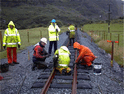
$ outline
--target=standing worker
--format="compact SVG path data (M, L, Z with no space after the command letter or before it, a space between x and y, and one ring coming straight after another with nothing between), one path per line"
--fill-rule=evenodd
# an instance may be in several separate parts
M59 34L58 34L60 31L60 29L56 23L55 24L56 20L54 19L52 19L51 24L48 29L49 35L49 54L51 54L52 48L53 43L54 45L54 53L57 49L57 42L59 39Z
M54 66L56 69L57 70L62 74L64 75L65 74L70 75L71 74L71 70L68 66L70 63L70 54L71 54L67 47L65 46L61 46L60 49L56 50L56 53L55 51L53 59L54 65Z
M20 35L17 29L16 29L14 24L13 21L10 21L8 25L8 28L5 30L3 40L3 48L5 49L7 46L7 52L8 64L12 66L14 66L14 64L19 64L17 61L17 54L16 49L17 51L17 45L19 49L20 48L21 42ZM11 50L13 50L13 58L12 60L11 54Z
M75 25L74 27L71 23L70 26L68 28L70 32L69 35L69 43L71 47L71 40L72 40L74 44L75 34Z
M81 65L83 65L87 66L92 69L93 65L92 67L92 63L95 59L96 58L98 57L94 55L89 48L83 45L81 45L77 42L75 42L73 46L75 48L79 51L79 55L76 60L75 63L79 63L80 60Z
M45 60L48 56L49 58L49 55L45 50L44 48L47 43L47 39L45 38L41 38L39 43L38 43L35 45L33 51L34 49L33 58L33 62L32 71L36 70L35 69L35 67L40 68L47 68L47 63L46 65Z
M77 25L75 25L75 31L77 31Z

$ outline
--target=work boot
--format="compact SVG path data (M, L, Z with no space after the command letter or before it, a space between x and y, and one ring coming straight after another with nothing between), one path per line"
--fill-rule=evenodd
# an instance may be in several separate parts
M91 61L92 64L95 64L93 63L95 62Z
M35 66L33 66L32 69L33 72L35 70Z
M19 64L19 62L12 62L15 64Z
M33 71L34 71L36 66L38 65L34 64L33 63L32 70Z
M71 75L71 71L70 70L67 74L66 72L67 75Z
M62 71L62 75L65 75L66 74L66 70L64 68Z
M13 63L9 63L10 66L14 66L14 64Z
M93 65L87 67L88 70L92 70L93 69Z

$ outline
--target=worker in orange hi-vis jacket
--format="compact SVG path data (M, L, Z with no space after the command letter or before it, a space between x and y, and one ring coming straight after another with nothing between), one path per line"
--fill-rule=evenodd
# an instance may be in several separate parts
M75 63L79 63L80 60L81 65L85 65L91 68L93 67L92 64L96 57L97 58L97 56L95 56L89 48L83 45L81 45L77 42L76 41L73 45L73 47L79 51L79 55L76 60Z

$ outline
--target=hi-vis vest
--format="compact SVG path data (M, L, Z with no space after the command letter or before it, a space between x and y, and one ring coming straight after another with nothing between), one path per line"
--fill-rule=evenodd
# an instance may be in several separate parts
M67 68L70 62L69 52L70 54L70 52L65 51L61 49L58 49L55 53L56 55L57 53L59 57L58 60L58 67L61 66L59 67Z
M71 24L68 28L70 31L70 36L69 34L70 38L75 38L75 27L72 25Z
M17 47L17 44L21 45L21 41L20 36L18 31L15 27L15 26L11 20L9 24L8 23L8 28L5 30L3 40L3 46L7 45L5 46L9 47ZM9 25L13 25L14 27L12 30L9 26Z
M59 34L57 33L60 32L60 27L59 29L58 24L57 26L55 22L55 28L52 24L52 22L48 29L49 33L49 41L58 41L59 39ZM57 31L56 33L56 29L58 29L58 32ZM57 35L57 36L56 37L56 35Z

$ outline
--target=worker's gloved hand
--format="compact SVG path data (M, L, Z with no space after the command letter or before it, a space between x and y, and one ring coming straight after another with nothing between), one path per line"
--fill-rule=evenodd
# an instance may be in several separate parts
M56 29L56 32L58 32L58 29Z
M3 46L4 50L6 47L7 46Z
M18 48L20 48L20 45L18 43Z

